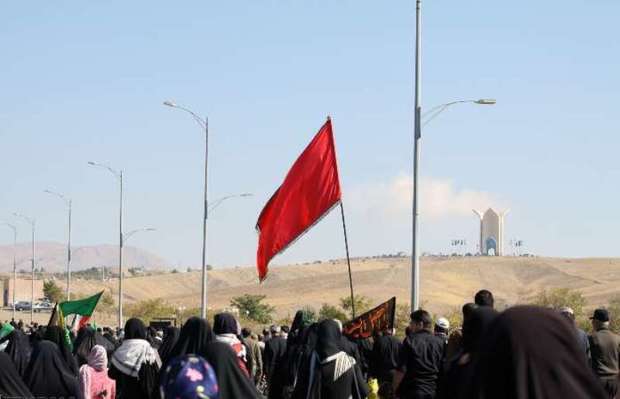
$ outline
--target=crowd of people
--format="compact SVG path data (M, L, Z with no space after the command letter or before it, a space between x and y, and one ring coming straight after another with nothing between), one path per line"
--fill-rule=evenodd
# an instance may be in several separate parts
M434 319L424 310L413 311L404 339L397 338L395 330L375 331L371 338L352 340L343 335L341 321L328 319L316 322L311 313L298 310L291 326L272 326L258 333L242 327L231 313L216 314L212 322L196 317L189 318L180 329L170 325L162 331L147 326L138 318L129 319L122 330L102 329L87 325L75 332L56 326L24 326L22 322L4 322L0 327L0 398L167 399L205 398L210 399L435 399L490 399L501 398L528 399L615 398L618 392L620 337L609 330L610 316L606 309L597 309L592 316L592 333L588 334L576 327L573 310L567 307L557 310L528 306L517 306L498 312L491 292L483 290L476 294L474 302L463 305L463 328L451 328L449 321L442 317Z

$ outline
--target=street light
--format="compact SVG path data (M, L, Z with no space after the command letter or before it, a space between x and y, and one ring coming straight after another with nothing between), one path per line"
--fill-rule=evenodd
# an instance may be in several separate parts
M201 317L206 319L207 309L207 275L206 252L207 221L208 215L208 147L209 139L208 118L206 117L203 119L190 109L179 105L172 101L164 101L163 105L184 111L191 115L194 120L200 125L201 129L204 129L205 137L204 179L203 213L202 256L202 270L201 293Z
M14 239L13 244L13 282L12 305L12 317L15 321L16 311L15 307L16 291L16 278L17 274L16 267L16 256L17 234L17 229L15 225L6 222L2 222L2 224L9 227L13 232Z
M110 166L89 161L88 164L92 166L106 169L118 179L119 183L120 204L119 209L119 282L118 315L118 327L119 329L123 327L123 305L122 301L123 289L122 257L123 251L123 173L122 169L118 171L110 167Z
M68 228L67 251L67 260L66 271L67 275L66 280L66 293L67 301L69 301L71 292L70 288L71 282L71 236L72 214L72 200L61 194L50 190L44 190L44 192L57 197L61 199L66 205L68 209Z
M31 241L32 239L31 246L32 250L31 269L32 274L31 291L30 321L32 325L33 320L34 304L34 291L35 269L35 232L36 220L32 218L23 215L19 213L13 213L14 216L21 218L27 222L31 225L31 230L32 234Z
M123 240L124 242L128 241L129 238L135 234L139 232L145 232L156 231L156 229L154 228L142 228L138 229L132 230L125 234L124 233Z
M415 103L416 115L414 139L413 192L413 212L412 257L411 310L414 311L419 308L420 292L419 245L418 231L419 227L418 192L418 183L420 155L420 144L422 128L448 108L456 104L468 103L480 105L495 105L497 100L486 98L475 100L458 100L439 105L432 108L423 115L421 113L420 97L421 98L419 59L420 48L418 43L416 54L416 86ZM420 0L418 0L417 5L418 18L417 25L418 25L417 40L419 40L419 26Z
M449 107L456 104L469 103L480 105L496 105L496 99L486 99L482 99L474 100L460 100L454 101L436 106L432 108L426 112L422 115L423 123L424 127Z
M251 193L240 193L242 194L228 195L220 198L214 201L213 202L208 208L208 213L211 214L220 204L229 199L235 198L239 198L250 197L254 195Z

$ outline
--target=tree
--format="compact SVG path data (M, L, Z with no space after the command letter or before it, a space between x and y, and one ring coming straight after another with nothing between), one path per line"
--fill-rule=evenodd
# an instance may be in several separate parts
M544 290L535 296L531 304L551 308L558 310L562 307L569 307L573 309L576 323L579 327L587 331L591 329L589 321L584 313L584 306L586 305L586 301L582 294L576 291L572 291L567 288L556 288L548 291Z
M339 308L335 306L324 303L319 311L319 321L330 319L335 319L339 320L344 323L344 322L348 321L348 316Z
M261 323L268 323L272 321L272 315L276 308L267 304L261 303L266 297L265 295L255 295L245 294L242 296L234 297L229 304L239 309L239 313L242 317Z
M563 307L569 307L573 309L576 318L583 315L584 308L586 301L582 294L576 291L572 291L567 288L556 288L548 291L544 290L535 296L532 303L539 306L552 308L557 310Z
M620 331L620 296L616 296L611 299L607 308L610 314L610 329L618 334ZM591 329L591 324L590 320L586 320L587 324L590 328L585 330L587 331Z
M370 299L364 296L360 295L354 295L356 317L369 310L370 310ZM350 315L350 318L353 318L352 305L351 307L352 299L349 295L340 299L340 305L342 309Z
M176 313L176 308L172 305L159 298L142 301L127 305L125 309L126 316L139 318L146 323L149 323L153 318L162 317L174 317Z
M65 300L65 295L60 287L52 280L46 280L43 284L43 289L44 297L48 299L50 302L54 302L56 303Z

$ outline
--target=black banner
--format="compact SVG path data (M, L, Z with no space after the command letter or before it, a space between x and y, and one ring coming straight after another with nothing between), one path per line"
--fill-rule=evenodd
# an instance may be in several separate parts
M350 338L355 339L366 338L370 337L376 332L382 332L394 328L395 313L396 305L396 297L392 297L392 298L373 309L346 323L343 327L343 334Z

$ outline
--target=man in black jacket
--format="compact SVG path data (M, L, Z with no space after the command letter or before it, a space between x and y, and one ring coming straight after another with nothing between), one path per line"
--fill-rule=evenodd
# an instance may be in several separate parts
M269 389L269 399L280 399L282 396L282 392L285 378L286 356L287 341L281 335L281 328L278 326L271 326L271 339L265 343L265 354L264 371L266 375Z
M593 333L589 336L593 371L597 375L610 399L616 398L618 390L619 365L620 349L620 337L609 330L610 317L607 309L596 309L592 318Z
M434 335L432 331L433 322L429 312L422 310L417 310L411 314L410 328L413 333L405 339L401 351L397 369L394 378L394 388L399 398L404 399L434 399L436 391L437 382L441 368L444 350L444 343L442 339Z

